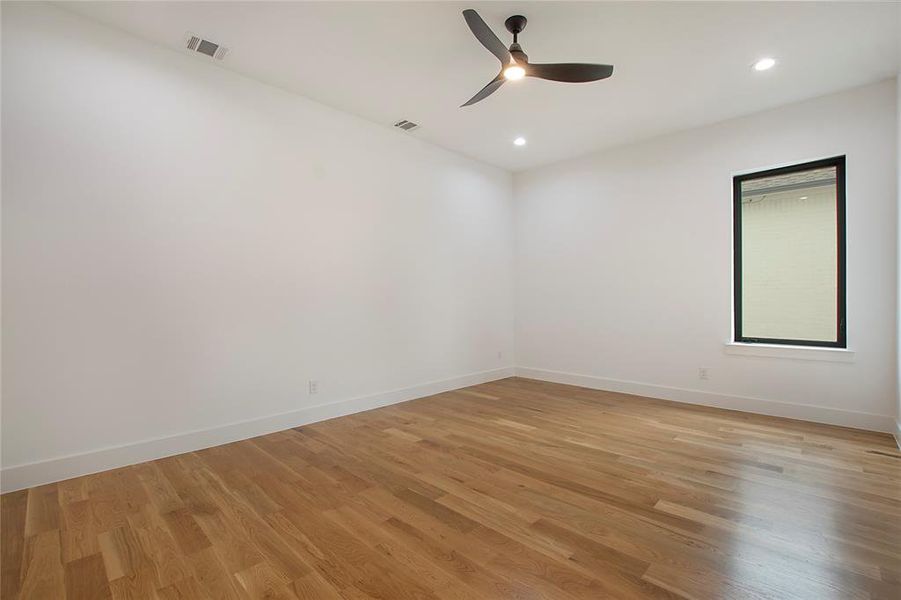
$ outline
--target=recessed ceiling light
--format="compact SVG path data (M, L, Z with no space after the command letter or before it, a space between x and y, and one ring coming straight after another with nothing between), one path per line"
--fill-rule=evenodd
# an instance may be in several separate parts
M753 66L754 70L759 71L764 71L769 69L773 67L776 63L775 59L769 57L765 57L758 60Z
M524 146L526 143L526 139L523 137L517 137L517 138L513 140L514 145L519 146Z
M808 199L808 196L803 196L799 198L801 199L799 200L804 200Z

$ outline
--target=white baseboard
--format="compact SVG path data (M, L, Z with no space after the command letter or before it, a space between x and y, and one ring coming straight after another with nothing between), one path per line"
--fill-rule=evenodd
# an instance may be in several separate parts
M740 396L725 395L698 390L679 388L526 367L507 367L336 402L241 422L72 455L3 468L0 472L0 492L8 492L219 445L436 394L513 376L573 385L593 389L631 394L680 402L892 433L901 448L901 421L889 416Z
M202 430L191 431L167 437L146 440L130 444L3 468L0 474L0 492L8 492L183 453L241 440L337 417L364 411L478 384L514 376L514 367L508 367L465 375L445 380L430 382L406 388L309 407L289 412Z
M897 425L894 417L818 406L715 393L699 390L672 387L533 368L516 367L516 375L520 377L558 383L568 384L598 390L617 392L673 401L802 420L882 432L894 432Z
M893 435L895 439L896 444L899 450L901 450L901 416L899 416L899 420L895 420Z

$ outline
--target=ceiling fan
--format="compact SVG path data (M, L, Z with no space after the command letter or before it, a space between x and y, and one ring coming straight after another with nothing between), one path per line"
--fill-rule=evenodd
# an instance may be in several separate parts
M463 15L470 29L481 44L501 61L501 70L493 80L462 106L467 106L477 103L493 93L508 80L516 80L526 76L555 81L573 83L581 83L595 81L610 77L613 72L613 65L577 63L555 63L551 64L529 63L528 58L518 43L518 34L523 31L527 23L526 17L519 15L509 17L505 22L506 29L513 34L513 42L508 50L474 9L463 10Z

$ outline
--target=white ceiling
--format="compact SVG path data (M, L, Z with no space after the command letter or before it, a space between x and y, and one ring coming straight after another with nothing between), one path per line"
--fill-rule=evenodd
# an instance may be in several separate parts
M517 171L655 135L701 125L891 77L898 73L901 3L766 2L470 2L66 2L66 8L181 51L185 31L191 31L232 49L222 66L385 125L403 118L422 124L412 135L501 167ZM483 102L463 109L458 107L498 73L498 61L475 41L460 13L464 8L476 8L505 44L511 40L502 23L511 14L524 14L530 21L519 41L534 62L598 62L616 65L612 79L588 84L566 84L527 79L509 83ZM756 73L749 66L761 56L774 56L779 62L771 71ZM529 144L515 148L511 140L522 134Z

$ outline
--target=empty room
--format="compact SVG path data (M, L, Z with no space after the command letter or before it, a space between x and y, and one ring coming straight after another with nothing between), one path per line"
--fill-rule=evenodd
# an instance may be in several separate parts
M0 600L467 600L901 600L901 396L899 390L901 159L901 2L114 1L50 2L1 0L0 13L0 192L2 196L2 380L0 384Z

